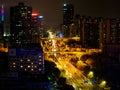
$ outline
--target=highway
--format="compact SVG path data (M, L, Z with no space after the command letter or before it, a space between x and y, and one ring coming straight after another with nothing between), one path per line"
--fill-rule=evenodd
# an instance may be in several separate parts
M43 39L42 43L40 44L42 45L45 57L45 60L49 60L53 62L57 65L57 67L61 72L61 76L66 78L67 82L66 80L66 83L73 86L75 90L93 90L93 86L91 81L81 72L84 72L80 70L71 63L70 60L73 58L79 57L79 59L82 55L86 54L86 52L78 51L74 51L74 52L70 50L70 49L66 44L62 38L62 40L60 39L54 39L54 38L51 40L47 39ZM62 49L64 50L61 50ZM86 81L88 82L85 82Z

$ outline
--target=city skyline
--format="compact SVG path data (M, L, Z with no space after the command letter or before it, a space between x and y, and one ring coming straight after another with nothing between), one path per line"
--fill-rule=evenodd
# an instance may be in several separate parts
M9 7L12 6L18 5L19 2L23 2L26 4L24 5L30 6L34 9L32 10L35 11L39 13L39 14L44 16L45 22L46 25L49 26L53 26L62 24L63 21L62 17L63 17L62 15L63 13L62 9L63 11L63 6L62 6L64 2L67 2L73 4L75 9L75 14L86 15L84 16L99 17L118 18L120 17L120 12L119 14L120 9L119 2L118 0L111 1L105 0L106 1L102 0L91 0L93 1L84 0L78 1L80 0L56 0L56 1L54 0L50 1L46 0L42 1L42 0L15 0L17 1L13 0L8 1L10 0L3 1L5 0L1 0L0 3L0 5L3 4L5 5L5 8L7 12L6 13L7 17L6 15L7 18L9 14Z

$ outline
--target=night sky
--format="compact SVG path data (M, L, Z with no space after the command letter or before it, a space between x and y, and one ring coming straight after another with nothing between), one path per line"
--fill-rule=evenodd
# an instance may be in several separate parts
M26 4L24 5L30 6L34 9L32 10L40 13L39 14L44 16L45 21L46 25L51 26L58 25L62 23L62 6L64 2L68 2L74 5L75 9L75 14L85 15L86 16L97 17L101 17L120 18L120 0L0 0L0 6L2 3L5 4L6 12L7 10L6 14L9 15L9 7L12 6L18 5L18 2L23 2Z

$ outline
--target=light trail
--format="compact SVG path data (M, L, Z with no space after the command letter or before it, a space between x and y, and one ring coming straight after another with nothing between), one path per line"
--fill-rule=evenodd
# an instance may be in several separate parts
M63 50L67 47L65 47L65 42L63 41L67 41L67 39L63 40L65 39L60 40L62 39L56 39L52 32L50 31L48 31L49 36L50 37L42 40L46 42L46 44L44 45L42 44L44 50L45 56L47 59L45 60L49 60L54 62L59 70L61 71L61 76L66 78L67 82L65 83L72 85L75 89L76 90L92 90L92 86L93 88L91 81L82 73L83 72L79 70L73 65L72 64L70 61L72 57L73 56L78 57L78 56L80 57L85 54L86 54L86 52L76 51L65 51ZM88 80L88 83L84 83L85 80ZM62 48L62 51L59 51L59 48ZM57 47L59 46L64 46L62 47ZM59 42L61 43L58 43ZM61 44L63 45L60 45Z

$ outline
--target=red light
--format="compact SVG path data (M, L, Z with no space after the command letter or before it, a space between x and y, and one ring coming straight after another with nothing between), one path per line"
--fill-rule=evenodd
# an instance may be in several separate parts
M38 16L38 13L32 13L32 16Z

